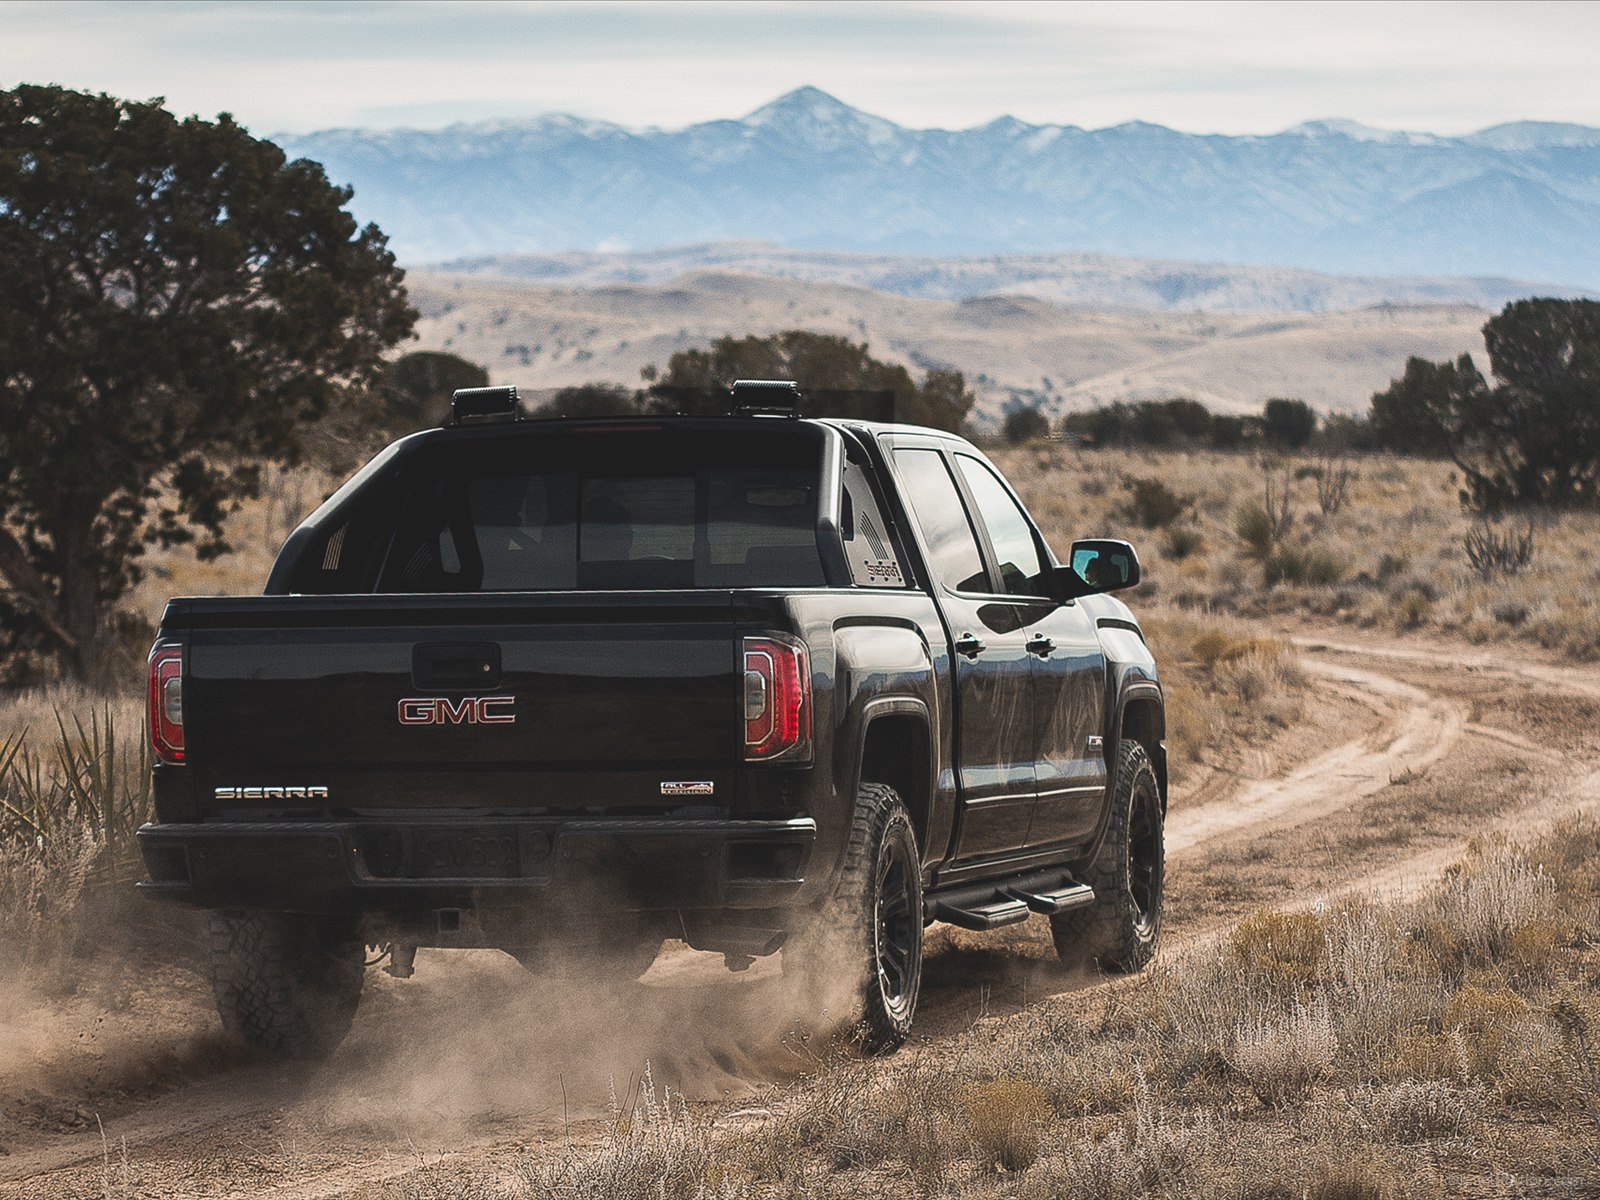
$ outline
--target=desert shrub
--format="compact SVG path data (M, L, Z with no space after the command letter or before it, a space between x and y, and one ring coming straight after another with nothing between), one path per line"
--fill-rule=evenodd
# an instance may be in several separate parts
M1404 628L1415 628L1426 623L1431 615L1434 601L1421 588L1409 588L1396 599L1394 607L1394 616L1399 625Z
M1276 644L1248 635L1242 636L1217 628L1212 628L1193 636L1188 648L1190 657L1208 670L1214 670L1219 664L1234 661L1249 655L1278 650Z
M1204 539L1199 530L1189 525L1175 525L1168 529L1163 540L1162 548L1167 557L1181 561L1204 549Z
M1328 457L1318 466L1316 474L1316 492L1319 509L1324 517L1334 516L1342 509L1348 497L1351 484L1355 477L1354 471L1344 459L1336 460Z
M658 1093L647 1064L636 1094L619 1103L613 1094L610 1128L598 1150L569 1142L554 1156L525 1156L514 1165L526 1197L560 1197L564 1200L684 1200L703 1194L702 1179L713 1154L709 1130L689 1112L685 1099L667 1088Z
M1482 1087L1464 1087L1441 1080L1424 1080L1358 1088L1352 1096L1352 1104L1366 1129L1383 1141L1398 1143L1413 1143L1460 1133L1469 1126L1474 1114L1482 1111L1490 1098Z
M1034 1082L1010 1077L966 1084L960 1097L967 1121L967 1131L986 1165L998 1166L1006 1171L1017 1171L1032 1165L1038 1158L1043 1131L1052 1123L1055 1114L1043 1088Z
M1463 549L1469 564L1485 580L1518 575L1528 568L1534 558L1535 537L1531 523L1523 532L1497 530L1487 519L1463 536Z
M1153 478L1134 478L1126 481L1124 485L1128 495L1125 507L1126 516L1141 528L1149 530L1166 528L1184 514L1192 503L1192 498L1180 497L1161 481Z
M1452 868L1439 885L1413 908L1413 935L1422 949L1449 978L1461 978L1469 968L1515 961L1537 968L1553 949L1560 910L1551 878L1521 850L1499 843L1476 848L1466 861Z
M46 753L34 752L24 729L0 741L0 959L24 968L39 968L71 948L84 905L92 893L128 883L138 872L134 832L150 813L150 783L142 737L128 745L109 706L87 722L54 710L57 736Z
M1516 993L1500 988L1488 989L1467 983L1449 998L1444 1015L1444 1025L1458 1045L1456 1051L1465 1068L1463 1075L1492 1079L1497 1077L1507 1041L1515 1029L1523 1025L1529 1012L1529 1004Z
M1260 560L1266 559L1271 553L1278 537L1278 533L1270 517L1262 505L1253 501L1243 503L1235 510L1233 520L1234 533L1242 543L1246 556Z
M1329 1076L1339 1051L1326 999L1311 1003L1296 1001L1288 1007L1248 1015L1236 1025L1228 1061L1267 1107L1279 1107L1301 1097L1311 1086Z
M1002 428L1007 441L1013 444L1035 441L1048 437L1050 433L1050 424L1048 418L1039 409L1032 407L1020 407L1007 414Z
M1263 980L1271 986L1303 987L1316 980L1327 959L1328 941L1324 923L1315 913L1301 912L1258 912L1242 920L1229 937L1229 947L1235 959L1252 978Z
M919 1179L937 1179L948 1163L969 1147L953 1114L959 1083L946 1062L924 1064L896 1065L886 1072L858 1067L838 1069L824 1075L807 1095L806 1102L784 1118L781 1139L818 1151L836 1171L897 1162Z
M1314 411L1303 401L1296 399L1274 398L1267 401L1263 409L1265 437L1273 444L1286 449L1295 449L1305 446L1310 440L1316 429L1317 419Z
M1530 609L1528 605L1512 601L1507 601L1493 606L1491 611L1494 618L1498 623L1516 628L1524 624L1530 614Z
M1329 550L1313 547L1280 546L1267 554L1262 561L1264 582L1269 587L1281 584L1328 586L1343 579L1346 569L1343 560Z
M1203 1113L1172 1113L1155 1102L1144 1085L1133 1111L1101 1139L1084 1139L1069 1145L1059 1157L1038 1166L1026 1178L1023 1196L1031 1200L1068 1196L1091 1196L1101 1200L1136 1200L1171 1189L1183 1194L1207 1158L1217 1153L1221 1132L1216 1117Z
M1410 561L1407 556L1386 552L1380 557L1374 573L1377 580L1381 583L1385 583L1402 575L1410 569Z

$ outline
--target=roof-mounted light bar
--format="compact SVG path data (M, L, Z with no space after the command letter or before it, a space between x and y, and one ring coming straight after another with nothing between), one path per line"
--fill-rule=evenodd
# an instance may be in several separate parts
M522 416L518 402L518 391L514 385L458 389L452 395L449 425L495 421L521 420Z
M795 417L802 397L796 382L787 380L738 380L733 385L730 396L732 414L736 416L754 416L758 415Z

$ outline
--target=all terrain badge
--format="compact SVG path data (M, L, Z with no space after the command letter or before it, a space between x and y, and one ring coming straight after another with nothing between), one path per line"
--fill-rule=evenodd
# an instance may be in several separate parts
M714 794L714 781L662 781L660 785L660 791L663 796L675 797L690 796L708 796Z

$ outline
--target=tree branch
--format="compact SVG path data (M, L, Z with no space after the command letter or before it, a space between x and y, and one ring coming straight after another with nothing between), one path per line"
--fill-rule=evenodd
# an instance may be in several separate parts
M9 530L0 525L0 575L9 581L16 596L25 608L37 618L51 636L68 649L77 649L77 641L60 622L55 613L55 597L45 580L32 565L23 546Z

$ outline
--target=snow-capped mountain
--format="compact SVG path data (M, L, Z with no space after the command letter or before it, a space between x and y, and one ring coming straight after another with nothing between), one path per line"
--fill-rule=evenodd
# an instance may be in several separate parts
M860 111L816 89L802 87L738 120L713 121L677 130L637 129L561 115L427 130L335 130L277 138L291 156L321 160L334 180L355 186L354 211L384 228L401 260L415 264L469 256L568 250L643 249L734 239L754 239L788 246L933 255L1068 252L1291 266L1338 273L1502 276L1593 288L1600 284L1600 129L1523 121L1460 137L1384 131L1341 120L1316 121L1270 136L1193 135L1140 121L1100 130L999 119L967 130L910 129Z

